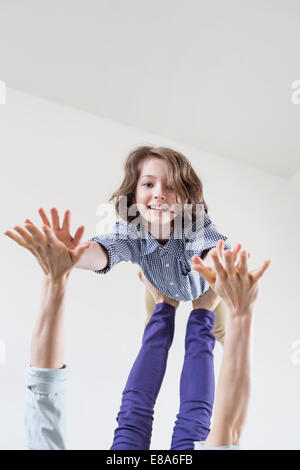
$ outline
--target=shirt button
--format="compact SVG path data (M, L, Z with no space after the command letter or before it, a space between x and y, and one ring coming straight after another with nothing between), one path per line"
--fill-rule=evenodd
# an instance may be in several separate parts
M174 283L172 282L170 282L169 285L174 285Z
M176 297L179 297L179 294L175 294Z
M169 266L168 262L165 266L165 267L169 267Z

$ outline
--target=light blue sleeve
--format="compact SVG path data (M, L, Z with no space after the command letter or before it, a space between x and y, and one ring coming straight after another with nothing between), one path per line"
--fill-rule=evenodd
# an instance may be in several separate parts
M240 450L240 446L238 445L228 445L216 447L210 447L206 446L204 442L199 441L195 441L194 444L194 450Z
M66 386L66 367L59 369L49 369L33 367L28 366L25 376L26 388L25 419L25 444L27 449L32 450L66 450L66 408L65 398Z
M207 252L211 249L216 247L219 240L223 240L225 249L231 249L231 246L226 236L220 233L215 224L213 224L207 213L190 226L185 232L185 236L188 240L186 243L186 249L194 251L194 255L195 254L202 256L203 252Z
M101 270L95 270L93 271L99 274L105 274L109 272L113 266L122 261L128 262L137 263L139 259L139 244L136 233L131 229L127 223L116 222L114 231L111 233L95 236L88 241L94 241L106 248L108 255L108 263L107 267Z
M113 234L108 236L104 235L94 237L90 240L98 243L103 246L107 250L108 258L108 265L104 269L100 270L93 270L98 274L105 274L109 272L113 266L117 264L122 261L126 262L131 260L131 252L128 243L124 240L120 239Z
M205 213L204 222L204 248L205 250L210 249L216 247L217 243L219 240L223 240L225 249L231 249L231 245L228 240L227 236L221 234L215 224L211 221L210 217L206 214Z

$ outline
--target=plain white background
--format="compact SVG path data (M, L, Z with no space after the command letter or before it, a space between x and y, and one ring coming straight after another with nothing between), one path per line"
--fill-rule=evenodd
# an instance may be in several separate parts
M39 224L38 207L48 210L54 205L62 212L66 209L72 210L72 229L83 223L86 227L85 240L95 234L99 218L96 214L98 206L106 201L122 180L122 163L131 149L142 144L170 146L185 153L202 179L210 216L221 232L227 235L232 243L241 242L251 253L251 266L258 266L264 259L271 258L272 263L261 284L261 292L256 308L253 341L253 378L251 402L242 447L248 449L300 449L299 377L300 365L292 360L294 342L300 338L298 267L299 259L299 175L290 181L187 146L68 107L55 104L8 88L7 104L0 107L1 203L1 232L23 223L27 217ZM130 263L118 264L106 277L87 271L75 270L70 277L66 310L66 363L69 369L68 392L68 440L70 449L107 449L111 444L123 387L140 345L145 317L144 288L137 278L137 266ZM40 299L42 272L31 254L3 236L1 240L1 300L0 339L6 343L6 363L0 365L1 387L0 414L0 448L5 449L19 449L24 447L24 371L28 363L31 334ZM156 406L151 449L168 449L179 402L179 379L183 360L185 327L190 307L188 302L178 308L175 336L163 385ZM215 351L217 376L220 367L221 349L218 344Z

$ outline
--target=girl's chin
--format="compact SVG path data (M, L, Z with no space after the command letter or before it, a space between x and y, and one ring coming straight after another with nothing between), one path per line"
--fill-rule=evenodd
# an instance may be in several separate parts
M158 225L162 225L167 224L172 222L173 218L170 214L158 214L154 216L151 214L146 214L148 215L144 215L143 218L145 221L146 222L152 224L153 226Z

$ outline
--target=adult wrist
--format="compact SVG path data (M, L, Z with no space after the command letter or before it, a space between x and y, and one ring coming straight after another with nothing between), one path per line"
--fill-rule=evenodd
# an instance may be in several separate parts
M67 282L68 277L65 275L57 277L54 277L50 275L48 276L46 275L44 279L44 282L46 286L50 288L59 289L64 288Z
M249 332L251 328L252 324L252 320L253 316L252 311L243 312L239 311L235 311L235 313L231 312L229 314L226 321L226 331L230 330L235 331L237 330L242 331Z
M179 304L179 302L175 300L173 301L172 299L163 297L159 297L161 298L158 298L156 303L165 303L170 305L176 309L177 309L177 308Z
M242 309L237 308L239 309L229 309L229 316L235 319L239 319L244 320L250 318L252 318L253 312L252 308L245 308L247 309L241 308Z

